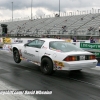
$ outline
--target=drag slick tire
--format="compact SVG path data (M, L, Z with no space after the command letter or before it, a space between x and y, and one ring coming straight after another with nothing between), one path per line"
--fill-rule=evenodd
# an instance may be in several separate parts
M16 63L20 63L21 61L19 53L19 51L17 49L13 51L13 56L14 60Z
M46 57L44 57L41 62L41 64L40 68L43 74L48 75L54 74L53 73L53 63L50 58Z

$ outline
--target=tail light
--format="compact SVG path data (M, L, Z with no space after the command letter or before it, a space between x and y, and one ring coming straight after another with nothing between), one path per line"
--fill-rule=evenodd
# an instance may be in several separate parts
M77 56L69 56L65 58L64 61L77 61Z
M90 55L89 58L91 60L96 59L95 55Z

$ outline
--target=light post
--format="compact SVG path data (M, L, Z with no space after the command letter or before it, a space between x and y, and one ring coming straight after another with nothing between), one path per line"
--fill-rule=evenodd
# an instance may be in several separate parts
M96 14L96 10L95 8L95 12Z
M92 8L92 13L94 13L94 8Z
M64 13L66 17L66 12L64 12Z
M43 17L45 18L45 13Z
M73 15L74 17L74 13L73 11Z
M82 14L84 14L84 11L82 11Z
M13 2L11 2L12 4L12 22L13 20Z
M87 13L88 15L88 11L87 9Z
M72 12L69 12L69 16L71 14L72 17Z
M98 14L100 10L100 9L98 9Z
M33 0L31 0L31 21L32 19L32 6Z
M60 16L60 0L59 1L59 18Z
M81 12L80 10L80 14L81 16Z
M53 12L54 16L54 18L56 14L54 13Z
M79 16L79 10L77 10L78 14Z

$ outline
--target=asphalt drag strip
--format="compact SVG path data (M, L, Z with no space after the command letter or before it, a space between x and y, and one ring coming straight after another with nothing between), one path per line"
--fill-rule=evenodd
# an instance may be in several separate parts
M54 99L63 100L100 100L100 71L98 70L90 69L79 71L57 71L52 75L50 76L44 75L40 72L39 67L31 63L23 61L19 64L16 64L13 60L13 58L11 54L7 53L3 52L5 51L0 51L0 79L6 82L7 85L9 82L9 86L13 86L18 90L51 90L52 92L52 94L50 95L30 95L33 99L33 97L37 100L56 100ZM5 89L9 89L11 88L7 88ZM27 99L30 100L32 99Z

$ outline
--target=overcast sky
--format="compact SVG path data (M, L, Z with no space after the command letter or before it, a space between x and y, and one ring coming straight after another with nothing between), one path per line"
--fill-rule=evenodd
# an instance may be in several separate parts
M0 20L7 20L12 18L12 1L13 3L13 15L14 19L17 18L28 18L28 16L31 17L31 1L32 1L32 7L33 5L32 11L32 15L35 16L44 16L49 15L53 16L54 13L58 13L59 9L59 0L5 0L0 0ZM97 12L100 7L100 0L60 0L60 8L62 15L65 14L64 12L70 13L68 12L74 12L78 13L78 11L76 10L83 11L87 11L87 9L89 14L90 10L91 10L92 13L94 8L96 11Z

